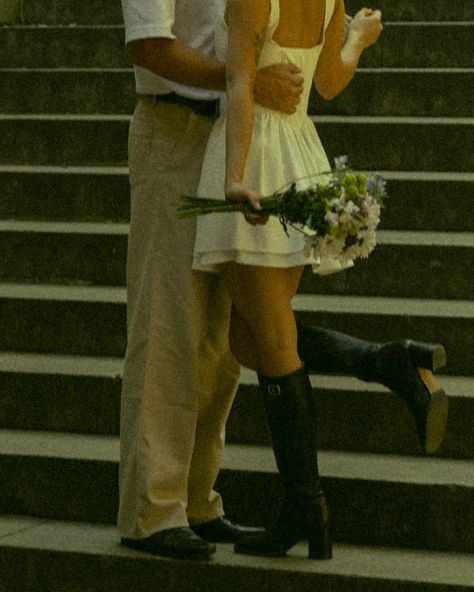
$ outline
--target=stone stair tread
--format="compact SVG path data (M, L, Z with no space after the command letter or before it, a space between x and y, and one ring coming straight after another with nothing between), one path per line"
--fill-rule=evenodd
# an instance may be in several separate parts
M116 303L125 304L126 300L126 290L122 287L103 287L51 285L15 284L0 284L0 298L12 298L42 300L76 301L89 302Z
M327 576L388 581L399 581L437 585L453 585L469 587L473 585L472 566L472 555L466 554L355 545L344 545L338 544L334 546L334 558L330 561L308 561L305 556L306 546L302 544L294 547L287 558L260 558L235 554L231 545L220 544L211 561L205 564L209 579L222 577L222 568L235 572L235 577L248 579L250 572L261 573L268 572L268 587L261 579L259 590L280 590L278 583L279 574L293 574L297 585L298 578L319 574ZM159 557L154 558L149 555L122 547L118 543L118 536L115 526L39 519L15 515L0 516L0 557L3 549L14 548L24 551L35 550L55 553L94 556L104 559L122 561L129 559L145 570L159 569L165 564L172 564L175 584L179 582L179 577L188 563ZM334 590L329 581L327 589L322 581L317 590ZM179 590L179 585L171 589ZM215 575L211 575L215 567Z
M62 23L46 24L17 23L8 25L8 29L39 29L37 30L65 29L124 29L123 24L83 23L72 23L60 24ZM409 27L441 27L445 26L464 27L473 27L472 21L456 20L428 20L406 21L408 20L390 20L384 21L384 26Z
M323 476L344 479L378 481L430 485L444 485L474 488L474 460L458 460L421 457L404 457L395 455L323 450L319 453L320 472ZM119 439L115 436L104 436L49 432L13 430L0 430L0 455L82 460L117 463L119 456ZM256 446L227 444L221 466L223 470L234 471L276 473L276 466L271 449L264 446Z
M129 224L110 222L66 222L30 221L0 220L0 232L31 233L72 234L99 235L127 235L129 230ZM464 232L411 231L391 230L379 230L377 235L379 244L392 245L459 247L474 248L474 233Z
M389 180L420 181L455 181L474 182L474 173L466 172L461 172L413 171L395 171L380 171L380 174Z
M113 175L128 176L128 167L124 166L108 166L104 165L92 166L75 166L69 165L65 166L45 165L15 164L2 164L0 166L0 174L5 173L38 174L60 174L107 175ZM464 175L469 175L469 173L460 173L461 177ZM456 175L452 173L445 173L448 175ZM474 173L472 176L474 181Z
M310 377L313 388L323 388L326 390L375 392L388 392L388 389L382 385L375 383L367 383L356 378L347 376L318 374ZM466 398L474 398L474 377L462 376L450 376L437 373L437 377L448 395ZM241 374L241 383L249 385L258 385L256 373L250 369L243 368ZM2 370L2 354L0 354L0 373Z
M415 116L370 116L364 115L360 116L332 115L315 115L310 118L316 123L335 123L372 125L375 124L404 125L440 125L444 124L455 125L474 125L474 117L437 117Z
M15 30L36 30L40 31L63 30L85 30L83 29L92 30L124 30L123 24L98 24L94 23L80 24L73 23L59 24L58 23L50 24L18 23L14 24L8 25L8 29ZM451 22L457 24L456 20Z
M92 166L80 165L76 166L72 165L59 166L55 165L40 165L0 163L0 174L5 173L40 174L81 174L88 175L92 174L101 175L115 175L128 176L128 167L124 166L112 166L102 165ZM474 173L469 172L429 171L405 171L381 170L380 173L388 180L423 181L455 181L474 182Z
M409 315L417 315L425 317L440 316L444 317L465 318L474 317L474 301L429 300L429 306L426 299L373 297L333 296L297 294L294 299L294 309L303 312L317 310L323 312L346 312L366 314ZM123 287L43 285L8 283L0 283L0 298L51 300L122 303L126 303L126 291Z
M118 376L122 377L123 367L123 359L119 357L75 356L48 355L31 353L5 352L0 352L0 373L7 372L32 374L46 374L70 376L82 376L106 378L114 378Z
M316 115L310 117L314 122L327 123L335 123L372 125L376 124L405 125L438 125L447 124L457 126L474 125L474 117L437 117L415 116L369 116L363 115L359 116L333 115ZM119 121L126 122L130 121L132 116L128 114L79 114L49 113L45 114L29 113L0 113L0 121L10 121L14 120L21 121Z
M66 74L69 73L94 73L98 72L106 74L110 72L115 73L128 73L133 74L133 67L83 67L77 66L69 67L65 66L57 67L38 66L26 67L16 67L0 66L0 73L18 73L27 74L31 72ZM416 67L412 68L408 67L391 66L383 67L365 67L358 68L358 73L371 73L375 74L388 73L410 73L414 74L421 73L443 73L447 74L454 73L458 73L465 74L474 73L474 68L470 67Z
M118 223L114 222L67 222L29 221L4 221L0 220L0 232L40 233L64 234L107 235L127 235L129 230L129 224Z
M311 311L315 310L329 312L344 312L368 314L376 313L393 316L408 315L454 317L460 318L474 316L474 301L429 300L429 305L425 299L405 298L393 298L379 297L327 296L297 294L294 299L294 309L300 311Z
M0 121L10 121L14 120L25 121L49 121L53 122L58 121L96 121L127 122L131 121L132 116L128 114L66 114L62 113L46 114L29 113L25 114L8 114L0 113Z
M98 377L103 378L112 378L121 377L123 372L123 359L119 357L77 356L57 355L22 352L0 352L0 373L48 374L53 375ZM352 377L320 374L315 376L311 376L312 386L329 390L378 392L388 390L384 387L374 383L367 383ZM474 377L464 376L450 376L438 374L439 379L448 395L474 399ZM257 379L254 371L244 368L241 372L241 384L257 386Z

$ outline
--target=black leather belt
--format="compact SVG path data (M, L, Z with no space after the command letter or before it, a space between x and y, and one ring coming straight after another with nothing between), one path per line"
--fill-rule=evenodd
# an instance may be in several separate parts
M200 100L182 96L174 92L167 94L153 95L155 102L162 102L171 103L184 106L191 108L196 113L200 115L209 117L217 115L218 100Z

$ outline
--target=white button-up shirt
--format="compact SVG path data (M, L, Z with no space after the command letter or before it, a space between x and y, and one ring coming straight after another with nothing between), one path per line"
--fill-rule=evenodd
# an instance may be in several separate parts
M214 56L214 33L217 20L224 8L225 0L122 0L122 5L126 35L126 43L134 40L157 37L161 38L176 39L208 56ZM213 99L218 97L219 93L182 85L161 77L150 70L134 65L137 92L141 94L162 94L174 91L181 95L198 99Z

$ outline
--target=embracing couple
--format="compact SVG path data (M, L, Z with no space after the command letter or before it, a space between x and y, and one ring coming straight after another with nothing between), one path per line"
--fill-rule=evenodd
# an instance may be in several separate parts
M122 391L119 531L123 545L159 555L184 558L209 558L219 542L234 543L236 552L257 555L282 556L301 539L308 539L310 558L327 559L332 555L328 504L321 488L317 464L315 403L308 372L345 374L385 385L406 401L424 453L434 452L442 443L447 419L447 398L431 373L446 363L443 346L409 341L374 343L319 327L298 325L291 304L306 264L318 275L340 271L341 265L309 253L299 232L285 233L277 221L260 216L245 217L240 213L179 221L176 214L180 196L195 194L251 203L259 210L259 198L295 181L302 190L329 169L328 160L307 110L312 84L326 100L337 96L352 79L362 52L377 40L382 30L380 11L363 8L350 19L340 0L122 0L127 42L133 58L138 99L129 134L131 221L127 264L128 340ZM221 498L214 488L224 444L224 428L237 388L241 365L256 370L271 434L273 448L285 495L277 520L266 530L238 525L226 519Z

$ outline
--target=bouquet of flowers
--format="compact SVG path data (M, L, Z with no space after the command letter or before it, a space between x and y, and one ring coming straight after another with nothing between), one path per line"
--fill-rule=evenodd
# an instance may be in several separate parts
M376 244L375 232L380 220L381 207L387 195L385 190L386 182L380 174L353 171L347 166L347 156L341 156L335 159L335 166L326 176L327 182L313 185L303 190L297 190L294 183L286 190L260 199L261 210L255 210L249 202L235 202L191 196L182 196L182 205L177 209L180 218L211 213L240 212L262 216L277 216L287 235L289 226L297 229L305 235L307 251L312 251L316 257L337 259L344 265L357 258L366 258L374 248Z

